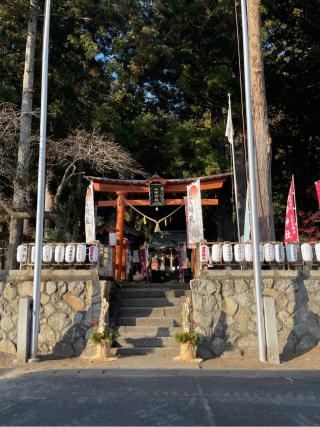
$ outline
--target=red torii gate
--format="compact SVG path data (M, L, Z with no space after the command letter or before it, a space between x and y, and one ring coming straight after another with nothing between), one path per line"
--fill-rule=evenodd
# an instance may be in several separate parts
M149 194L150 188L150 184L162 184L164 189L165 194L186 193L186 187L197 179L200 179L200 184L201 190L214 190L221 189L224 183L230 175L229 172L224 174L207 176L198 178L174 179L164 179L157 175L152 176L150 179L142 180L126 180L102 178L87 176L85 178L93 183L94 192L111 193L118 197L114 200L102 200L98 201L98 207L117 207L116 233L115 266L115 278L121 280L125 280L125 265L123 249L124 227L124 218L126 199L133 206L150 206L150 199L127 199L127 195L140 194L145 195ZM184 203L184 198L177 199L164 199L163 205L180 205ZM202 205L209 205L216 206L220 203L217 198L211 198L209 199L202 199Z

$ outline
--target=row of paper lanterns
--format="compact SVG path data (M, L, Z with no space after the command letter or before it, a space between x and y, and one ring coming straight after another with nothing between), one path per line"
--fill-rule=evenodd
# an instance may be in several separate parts
M58 245L54 246L49 244L43 246L42 251L42 261L45 263L52 263L50 262L61 263L65 262L68 263L83 263L86 261L87 253L87 247L85 243L79 244ZM26 263L28 256L28 245L24 244L20 244L17 249L17 263ZM99 253L97 245L92 245L88 247L88 258L89 262L94 263L98 262L98 255ZM31 246L31 263L35 263L35 246Z
M221 243L213 244L211 248L211 254L209 245L201 245L200 248L201 261L204 263L211 261L215 263L225 262L230 263L234 261L238 263L245 262L253 262L253 245L250 243L238 243L233 245L227 242L225 243ZM294 263L298 261L300 244L289 244L285 246L281 243L265 243L260 245L260 262L272 262L283 263L286 259L290 263ZM312 263L314 258L314 253L312 244L308 243L303 243L301 246L301 254L303 262ZM316 258L319 263L320 261L320 243L316 243L314 246Z

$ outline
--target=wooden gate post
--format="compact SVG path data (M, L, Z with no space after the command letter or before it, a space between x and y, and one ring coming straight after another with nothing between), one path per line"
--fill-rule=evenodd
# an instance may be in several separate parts
M124 219L125 207L126 193L122 192L117 192L117 210L116 233L116 240L115 263L115 278L121 281L122 259L123 246L124 228Z

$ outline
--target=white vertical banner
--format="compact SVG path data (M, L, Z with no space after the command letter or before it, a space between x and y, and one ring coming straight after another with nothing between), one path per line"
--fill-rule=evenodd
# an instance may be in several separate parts
M187 186L187 203L186 207L187 215L186 214L187 225L188 247L191 248L204 239L203 228L202 207L201 203L201 199L200 178Z
M95 225L95 215L94 200L94 196L93 183L91 182L88 187L86 195L85 206L85 228L86 244L91 243L95 241L96 240Z

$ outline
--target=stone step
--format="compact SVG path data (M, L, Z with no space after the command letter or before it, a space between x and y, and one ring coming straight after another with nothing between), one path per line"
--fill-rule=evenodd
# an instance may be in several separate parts
M147 337L132 336L128 337L120 337L116 339L115 347L136 348L154 348L173 347L177 347L178 345L172 337Z
M136 289L127 288L122 290L121 294L122 298L178 298L185 295L189 291L185 289L168 289L154 288L150 289L146 288Z
M142 282L144 283L126 283L122 285L122 289L165 289L190 290L190 286L189 283L168 282L164 283L148 283Z
M137 356L149 355L153 355L157 357L174 357L179 355L179 348L174 347L154 348L149 348L143 347L145 348L119 348L113 349L113 351L116 355L124 357Z
M166 307L179 306L180 308L180 298L125 298L121 299L121 307L144 307L148 308L155 307Z
M182 324L181 323L180 319L160 317L159 318L155 317L139 317L135 318L129 317L121 317L123 318L118 318L116 321L116 325L119 326L145 326L172 327L178 327Z
M125 338L126 336L133 337L171 337L177 332L182 329L178 327L170 327L148 326L121 326L117 328L119 334L121 338Z
M138 317L158 317L167 316L173 318L181 318L181 306L171 306L169 307L120 307L119 312L119 317L127 317L131 318Z

